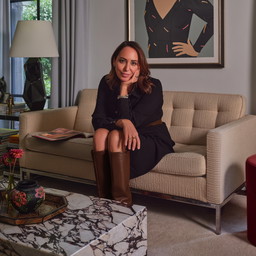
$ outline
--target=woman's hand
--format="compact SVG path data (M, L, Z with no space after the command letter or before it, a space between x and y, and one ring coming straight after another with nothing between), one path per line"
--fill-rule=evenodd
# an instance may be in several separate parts
M139 70L135 72L134 73L129 80L124 82L125 81L121 82L120 87L120 95L127 95L128 93L129 87L133 84L137 82L139 77L140 72Z
M115 124L123 129L124 139L124 146L128 148L130 150L140 149L141 144L140 143L140 139L138 135L138 133L135 127L131 121L127 119L119 119Z
M173 42L173 45L177 45L173 47L172 46L173 52L177 53L176 56L178 56L185 55L185 54L189 56L197 57L199 53L194 50L194 48L191 43L190 40L187 40L187 43L177 42Z

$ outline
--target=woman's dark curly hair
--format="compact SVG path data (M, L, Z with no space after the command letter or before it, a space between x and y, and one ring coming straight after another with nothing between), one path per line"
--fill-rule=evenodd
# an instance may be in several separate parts
M111 69L109 73L106 78L107 80L108 85L112 88L115 86L120 84L120 81L116 74L114 64L113 64L119 54L123 48L127 47L131 47L132 48L137 52L138 56L138 61L140 69L140 74L137 83L137 85L141 91L147 94L150 94L152 90L152 86L154 86L149 77L150 75L149 66L146 59L145 55L142 49L137 42L131 41L125 41L119 45L114 52L111 58Z

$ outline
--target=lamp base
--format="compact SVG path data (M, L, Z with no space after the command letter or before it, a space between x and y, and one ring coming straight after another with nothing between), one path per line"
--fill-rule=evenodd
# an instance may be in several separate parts
M37 110L42 110L44 107L46 100L46 95L44 83L43 78L42 66L40 62L39 58L29 58L25 64L24 65L25 72L26 78L24 88L23 97L30 110L34 111Z

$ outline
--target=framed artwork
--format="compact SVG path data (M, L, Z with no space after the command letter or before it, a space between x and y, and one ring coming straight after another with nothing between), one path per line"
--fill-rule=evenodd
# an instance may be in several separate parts
M144 51L151 68L187 68L220 68L224 67L224 0L171 0L167 1L157 0L127 0L127 40L138 42Z

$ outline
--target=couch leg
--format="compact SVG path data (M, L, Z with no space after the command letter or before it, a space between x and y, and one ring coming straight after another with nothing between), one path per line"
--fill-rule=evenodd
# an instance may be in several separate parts
M27 171L26 168L22 168L21 166L20 171L20 180L29 179L30 179L30 172Z
M218 235L222 234L221 233L221 205L216 205L215 211L216 209L215 222L215 229L216 227L215 233Z

